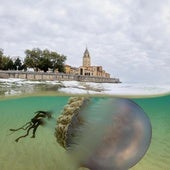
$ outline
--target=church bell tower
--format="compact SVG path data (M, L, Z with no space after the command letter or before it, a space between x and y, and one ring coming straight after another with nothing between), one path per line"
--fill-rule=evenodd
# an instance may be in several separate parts
M87 67L91 66L91 60L89 52L86 46L86 49L84 53L83 60L83 67Z

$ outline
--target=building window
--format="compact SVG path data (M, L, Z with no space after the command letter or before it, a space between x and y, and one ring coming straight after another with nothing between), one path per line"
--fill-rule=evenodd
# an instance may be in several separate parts
M83 69L81 67L80 71L80 75L83 75Z

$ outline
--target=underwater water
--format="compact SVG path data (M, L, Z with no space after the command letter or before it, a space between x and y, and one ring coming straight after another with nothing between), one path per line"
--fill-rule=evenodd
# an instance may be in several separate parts
M63 148L58 144L54 135L55 127L55 120L60 114L63 108L67 104L69 97L67 96L34 96L24 97L20 96L15 98L4 98L0 100L0 149L0 169L3 170L49 170L75 170L75 166L71 161ZM146 154L131 170L142 170L146 169L153 170L168 170L170 166L170 125L170 95L163 95L165 96L156 97L140 98L140 96L137 98L130 98L135 102L143 109L150 119L152 127L152 138L150 146ZM49 124L43 127L39 127L37 131L36 138L32 139L30 135L22 139L18 143L14 142L17 137L25 133L24 131L18 131L12 134L9 130L11 128L16 128L21 126L32 118L34 113L39 110L50 110L54 112L53 116L54 120Z

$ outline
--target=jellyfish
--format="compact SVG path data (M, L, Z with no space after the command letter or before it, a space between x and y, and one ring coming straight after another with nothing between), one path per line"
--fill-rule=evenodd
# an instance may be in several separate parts
M130 99L116 98L98 98L76 97L71 97L60 115L57 120L57 124L55 130L55 134L57 141L68 153L76 163L78 167L83 167L87 168L91 170L126 170L132 167L141 160L147 151L151 142L152 130L150 121L147 115L142 108Z

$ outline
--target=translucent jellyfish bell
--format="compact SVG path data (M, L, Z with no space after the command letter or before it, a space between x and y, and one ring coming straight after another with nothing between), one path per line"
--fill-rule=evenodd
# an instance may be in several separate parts
M135 103L131 99L109 98L94 98L89 100L88 104L79 109L77 113L73 116L67 130L66 137L66 148L71 155L77 163L79 167L80 166L88 168L91 170L126 170L133 166L143 157L147 150L150 144L152 131L151 126L149 119L142 109ZM78 120L81 120L81 123L78 123Z

